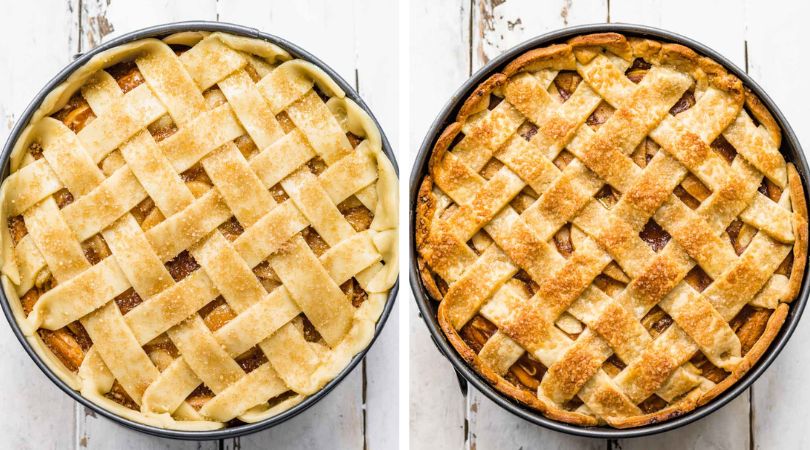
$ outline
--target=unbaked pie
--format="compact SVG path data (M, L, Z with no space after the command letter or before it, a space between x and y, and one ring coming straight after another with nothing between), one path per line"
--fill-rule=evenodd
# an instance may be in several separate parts
M202 430L261 420L294 406L333 379L369 343L397 274L397 178L392 165L382 151L381 134L370 117L321 69L266 41L221 33L185 32L158 39L140 40L100 52L48 94L17 141L11 156L11 172L2 187L3 285L14 314L31 345L55 374L90 400L125 418L164 428Z
M802 182L796 170L780 153L780 130L774 118L754 94L716 62L679 45L609 33L578 36L565 43L527 51L477 87L435 143L417 201L415 238L422 281L429 294L439 301L438 320L447 338L463 358L499 391L555 420L586 426L603 424L623 428L669 420L707 402L738 381L766 350L783 323L803 277L807 247L807 214Z

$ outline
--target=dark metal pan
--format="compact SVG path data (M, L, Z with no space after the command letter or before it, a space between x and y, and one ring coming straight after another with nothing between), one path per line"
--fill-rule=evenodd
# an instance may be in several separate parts
M415 244L411 238L409 249L411 258L409 275L411 287L421 315L439 351L449 359L457 373L461 389L466 392L468 382L502 408L530 422L550 429L575 435L597 438L629 438L654 434L678 428L708 415L724 406L748 388L771 364L792 335L807 303L810 280L805 267L805 275L798 298L793 301L785 323L766 352L744 377L710 402L680 417L661 423L629 429L616 429L608 427L583 427L551 420L538 411L523 406L501 394L475 372L460 356L443 335L436 316L438 304L430 299L423 285L418 271ZM423 140L411 173L410 184L409 226L410 236L414 237L416 201L419 186L428 169L429 157L436 140L448 124L452 123L462 103L478 85L517 56L529 50L564 41L577 35L592 33L613 32L682 44L722 64L758 96L773 115L783 132L781 152L795 165L806 187L810 170L796 135L775 103L752 78L722 55L701 43L671 32L641 25L621 24L590 24L562 29L533 38L518 45L491 61L478 71L457 90L432 124Z
M383 150L398 173L398 168L394 153L386 137L373 114L351 85L344 80L332 69L313 55L287 40L250 28L234 24L205 21L189 21L159 25L131 32L103 44L83 54L79 55L50 81L34 98L22 114L12 130L0 156L1 171L0 182L9 174L9 158L12 147L34 113L47 94L98 53L123 44L146 38L161 38L177 32L192 31L226 32L236 35L266 40L284 49L293 56L313 63L325 72L345 91L346 95L367 112L381 132ZM344 369L318 392L308 397L297 405L277 415L260 422L210 431L190 431L170 430L151 426L125 419L102 408L83 397L53 373L34 351L24 336L10 309L5 293L0 288L0 304L16 337L36 364L54 384L75 400L95 412L119 424L138 431L161 437L191 440L210 440L236 437L260 431L277 425L301 413L322 399L331 391L358 365L380 333L391 312L398 291L399 281L390 290L385 307L377 324L372 342L366 349L355 355Z

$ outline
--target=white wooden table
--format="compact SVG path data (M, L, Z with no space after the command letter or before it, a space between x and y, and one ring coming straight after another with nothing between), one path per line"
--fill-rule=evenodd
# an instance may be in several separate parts
M0 75L0 115L3 141L19 115L38 90L79 52L83 52L112 37L147 26L181 20L217 20L251 26L294 42L323 60L357 89L372 109L392 142L397 142L397 119L396 96L397 65L389 50L396 48L396 7L392 1L358 0L335 2L327 0L290 1L207 0L158 1L92 0L46 1L20 0L4 7L0 19L0 53L5 58ZM90 449L113 448L150 449L300 449L332 448L337 449L396 449L398 417L397 401L398 367L397 343L399 314L395 308L384 331L364 361L328 396L309 410L287 422L270 430L239 439L198 443L158 439L125 429L82 408L48 381L25 353L4 321L0 326L0 405L4 406L3 418L0 422L0 448L30 449Z
M411 142L409 157L401 165L410 167L426 130L450 95L477 69L500 53L529 38L565 26L606 21L644 24L664 28L691 37L719 51L752 75L776 101L807 148L810 149L810 130L806 126L806 107L810 102L810 90L803 87L810 64L799 50L806 40L805 25L810 13L810 3L801 1L621 0L411 0L410 11ZM810 318L806 317L773 366L744 394L710 417L678 430L641 439L612 441L578 438L540 428L506 413L472 387L466 397L461 394L451 366L436 350L410 298L410 441L412 449L625 449L760 449L810 448L810 436L807 427L810 410L810 388L806 387L810 358L805 345L810 339Z

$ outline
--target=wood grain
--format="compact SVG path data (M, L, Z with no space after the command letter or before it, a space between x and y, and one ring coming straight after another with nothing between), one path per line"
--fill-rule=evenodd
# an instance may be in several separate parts
M321 58L361 92L394 143L398 133L407 133L411 144L400 152L401 179L406 180L416 151L431 121L452 94L477 68L510 47L537 34L570 25L604 21L640 23L672 30L707 44L743 67L770 93L805 142L810 136L800 125L810 95L801 85L798 75L807 72L807 59L796 52L810 8L806 2L713 1L617 0L486 0L410 0L410 67L395 66L397 16L391 2L306 0L301 2L237 0L186 0L176 1L72 0L46 9L31 2L16 2L0 19L9 37L0 41L0 48L10 63L0 75L0 105L5 135L38 89L77 52L84 51L111 37L142 27L176 20L207 19L246 24L289 39ZM805 422L810 410L810 392L803 376L810 368L802 343L810 339L810 326L804 321L780 357L751 390L712 416L679 430L648 438L612 442L574 438L537 427L508 414L474 390L463 396L451 367L434 346L406 288L402 288L409 313L410 366L409 381L397 377L397 311L393 312L388 326L366 360L337 389L309 411L272 430L237 440L201 443L162 440L126 430L79 407L43 376L7 328L0 335L0 345L7 362L0 367L0 400L16 408L0 425L0 442L11 448L64 448L66 441L76 448L228 448L396 448L398 399L392 387L408 381L410 390L409 435L412 449L507 448L718 448L806 448L810 445ZM410 130L397 130L396 77L401 70L410 70Z
M402 165L410 169L420 143L431 122L452 93L470 76L470 0L450 0L438 2L429 0L412 0L410 7L410 78L411 126L408 159ZM409 291L406 296L410 310L409 331L410 337L409 380L410 400L410 448L415 449L459 449L464 447L466 436L466 400L462 394L450 363L439 354L418 314L412 295Z
M802 18L810 16L810 5L806 2L792 2L775 5L754 1L746 1L745 9L747 53L749 74L766 90L779 107L804 145L805 155L810 147L810 130L805 125L807 121L806 107L810 102L810 93L801 85L805 82L802 75L810 71L810 65L806 58L800 57L798 51L806 35L806 23ZM810 341L810 314L806 311L790 341L773 364L752 387L752 426L753 448L761 449L782 448L810 448L810 436L807 425L810 414L810 389L807 382L810 365L806 343Z
M23 2L5 10L0 17L4 38L0 40L0 51L4 56L6 63L0 74L0 109L2 141L6 139L16 120L40 88L63 66L68 63L77 49L76 11L62 3L47 14L40 14L39 6L31 2ZM26 449L60 449L67 445L72 446L76 436L74 402L51 382L33 363L9 328L5 324L0 332L0 352L3 356L3 363L0 367L0 404L9 407L0 423L0 440L5 448ZM37 48L36 57L32 57L32 48Z

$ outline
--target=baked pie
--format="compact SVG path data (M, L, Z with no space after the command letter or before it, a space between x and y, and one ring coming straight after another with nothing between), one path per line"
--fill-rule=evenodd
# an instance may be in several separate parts
M577 36L567 42L525 52L478 86L435 143L417 201L415 241L423 286L439 303L438 320L449 342L481 376L506 396L538 410L551 419L584 426L604 425L625 428L664 421L695 409L737 382L770 346L800 288L807 251L807 212L802 182L794 166L780 154L780 127L760 100L720 64L680 45L610 33Z
M35 351L62 380L93 402L127 419L170 429L205 430L262 420L294 406L333 379L370 341L397 274L397 178L392 164L382 152L381 135L371 118L322 70L266 41L222 33L184 32L161 39L143 39L98 53L46 96L12 149L10 174L2 184L3 286L16 319Z

